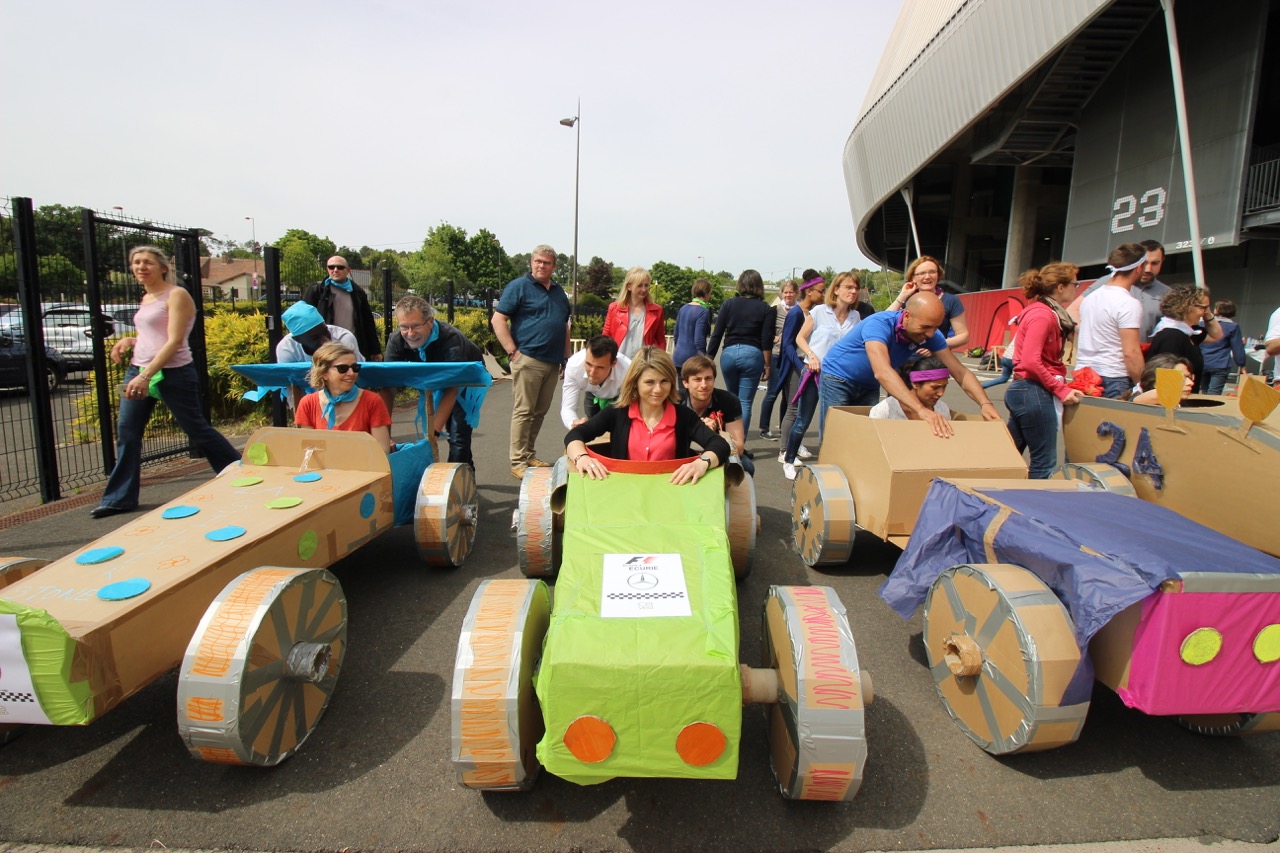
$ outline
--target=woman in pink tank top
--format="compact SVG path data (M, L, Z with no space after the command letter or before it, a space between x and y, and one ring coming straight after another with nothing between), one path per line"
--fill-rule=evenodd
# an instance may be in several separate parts
M121 399L116 436L116 461L100 504L90 514L96 519L138 508L143 434L157 398L163 401L197 450L205 456L215 473L240 460L237 452L204 416L197 373L187 339L195 321L195 304L188 292L174 283L172 264L162 249L152 246L139 246L130 251L130 269L145 292L135 317L138 336L122 338L112 348L110 356L117 365L131 352Z

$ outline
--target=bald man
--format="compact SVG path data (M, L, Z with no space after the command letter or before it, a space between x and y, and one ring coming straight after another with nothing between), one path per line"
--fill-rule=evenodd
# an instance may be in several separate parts
M833 346L821 363L820 397L823 410L830 406L872 406L878 403L882 387L908 411L914 411L940 437L949 437L953 432L950 422L943 416L922 406L898 374L897 368L916 357L920 349L926 349L943 362L950 376L981 409L982 418L991 421L1002 420L974 374L958 361L948 348L945 337L939 331L946 314L942 301L935 292L918 292L910 297L902 311L883 311L862 320L852 331Z

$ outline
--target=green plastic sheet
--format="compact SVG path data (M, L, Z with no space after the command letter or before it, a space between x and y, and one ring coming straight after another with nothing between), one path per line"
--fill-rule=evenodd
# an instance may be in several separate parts
M602 482L570 475L567 487L562 563L555 588L554 605L536 686L547 732L537 747L537 756L548 771L579 784L593 784L617 777L736 778L742 715L736 589L728 546L723 469L714 470L695 485L672 486L667 475L614 474ZM606 619L600 616L604 554L672 554L680 554L692 616ZM579 761L564 744L563 736L570 723L583 714L606 720L618 737L611 755L596 764ZM728 743L719 758L700 768L685 763L675 749L679 731L694 721L718 725Z
M40 706L51 723L58 725L81 725L89 722L95 717L92 688L87 678L76 670L75 661L77 644L60 624L43 609L32 608L0 598L0 613L15 615L21 635L22 650Z

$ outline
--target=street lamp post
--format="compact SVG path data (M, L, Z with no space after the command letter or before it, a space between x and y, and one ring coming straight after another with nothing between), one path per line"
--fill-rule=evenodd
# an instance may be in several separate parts
M700 266L700 270L705 271L706 267L705 264L705 260L704 256L697 256Z
M256 301L257 295L256 291L258 283L258 273L257 269L258 249L256 238L256 219L252 216L245 216L244 219L251 222L251 230L252 240L251 251L254 261L254 269L252 283L251 297Z
M575 167L575 195L574 218L573 257L572 286L573 294L571 320L576 322L576 317L578 294L578 232L579 210L580 158L580 100L579 98L577 113L574 117L561 119L560 124L567 127L575 128L576 134Z

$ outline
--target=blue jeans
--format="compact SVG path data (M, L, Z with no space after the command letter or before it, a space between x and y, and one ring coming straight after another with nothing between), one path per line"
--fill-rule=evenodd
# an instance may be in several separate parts
M1007 358L1001 358L999 361L1002 371L1000 377L986 382L982 383L981 387L985 389L1009 382L1012 376L1014 365L1012 360Z
M793 407L795 418L790 432L786 437L786 445L784 458L786 462L794 462L806 431L811 421L818 404L819 396L818 381L811 379L804 384L798 402ZM797 374L797 386L803 379L803 375Z
M870 387L860 386L825 372L820 373L819 393L821 409L820 423L825 423L826 410L833 406L873 406L879 402L880 394L880 386Z
M738 397L742 410L742 419L744 430L749 428L754 395L764 370L764 355L762 350L754 346L743 344L737 344L725 348L721 353L720 360L726 389Z
M759 429L763 432L769 430L769 425L775 404L780 396L782 397L779 413L779 420L780 424L786 416L788 409L789 401L783 394L783 384L786 378L780 375L782 371L775 369L771 377L761 409Z
M197 371L191 364L180 367L166 367L158 388L162 400L195 447L206 459L215 473L239 461L240 455L222 434L206 420L202 410ZM140 400L121 399L116 434L116 460L100 505L128 512L138 507L143 439L145 428L156 402L155 398L148 396ZM139 374L139 368L130 365L123 380L126 384Z
M1226 383L1231 373L1230 367L1218 369L1206 369L1203 373L1201 381L1205 394L1212 395L1221 395L1225 388Z
M1057 444L1058 420L1053 395L1039 383L1029 380L1015 380L1009 386L1003 399L1010 413L1007 426L1019 452L1029 448L1030 454L1029 479L1047 479L1057 466Z
M1114 399L1126 399L1135 384L1127 375L1122 377L1101 377L1103 386L1103 397Z

